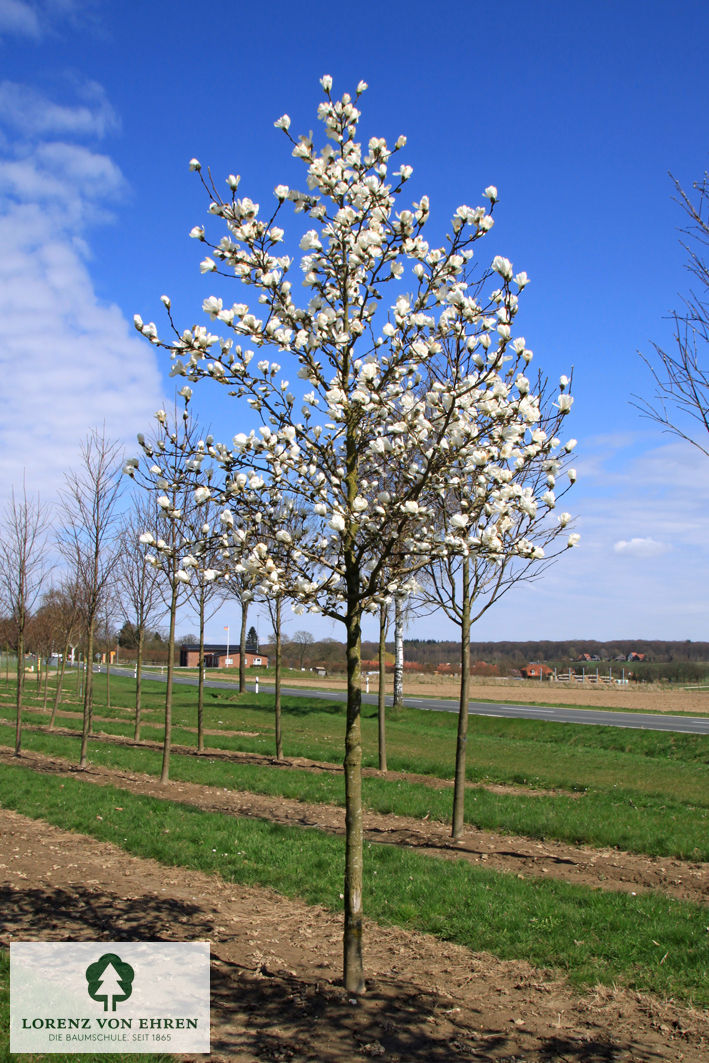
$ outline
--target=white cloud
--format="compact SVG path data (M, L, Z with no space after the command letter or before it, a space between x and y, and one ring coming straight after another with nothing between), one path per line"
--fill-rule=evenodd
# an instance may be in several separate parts
M0 120L17 130L25 137L34 135L73 136L102 136L117 129L120 123L115 111L107 99L103 87L92 81L77 86L83 101L74 105L57 103L30 86L4 80L0 85Z
M94 4L93 0L0 0L0 38L22 37L39 40L61 25L75 26L80 23L92 20Z
M642 558L649 558L658 556L665 553L672 548L668 545L657 541L649 537L644 538L636 537L629 540L620 540L615 543L613 547L614 552L621 555Z
M96 293L90 271L89 227L107 219L126 188L121 172L110 157L62 140L42 139L16 146L14 155L0 162L0 318L3 327L0 345L0 492L5 493L26 474L28 488L50 498L76 460L79 444L90 427L106 425L107 434L132 446L136 433L148 424L163 392L153 350L137 337L118 306L102 303ZM74 127L88 132L93 122L80 116ZM66 130L73 124L66 114L63 121ZM92 127L98 132L101 123L98 119Z
M35 6L22 0L0 0L0 34L23 36L37 39L40 35L40 21Z

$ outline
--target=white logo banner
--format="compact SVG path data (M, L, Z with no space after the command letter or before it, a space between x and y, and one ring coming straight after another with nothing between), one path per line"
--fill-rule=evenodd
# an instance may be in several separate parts
M210 947L208 942L12 942L10 946L10 1049L11 1053L98 1052L208 1053L210 1049Z

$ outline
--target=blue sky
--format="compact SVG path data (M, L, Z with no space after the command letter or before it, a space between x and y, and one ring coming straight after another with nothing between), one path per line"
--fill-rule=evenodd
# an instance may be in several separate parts
M199 274L200 249L186 234L204 220L205 198L187 163L195 155L221 180L230 172L242 174L242 191L258 201L292 176L294 163L273 120L287 110L298 132L315 127L321 74L332 74L336 93L351 90L364 78L363 134L409 138L403 157L414 167L411 197L427 192L440 234L458 203L478 204L484 187L495 183L501 196L485 255L503 254L531 276L518 321L539 366L553 379L573 366L575 403L570 431L578 438L578 484L564 504L577 515L582 544L534 586L518 588L478 625L479 638L648 637L709 639L707 528L709 521L709 461L640 418L630 402L633 393L649 394L650 381L636 352L671 339L666 316L687 286L668 169L687 187L707 169L709 154L709 71L705 59L709 9L704 1L618 0L481 3L364 2L351 9L322 3L257 5L85 0L0 0L0 312L4 335L0 350L0 495L22 480L50 501L89 426L102 423L129 448L173 388L164 359L133 333L132 314L160 320L160 294L170 293L178 322L191 325L216 282ZM214 390L196 391L194 404L201 420L227 439L243 427L238 410ZM410 629L423 637L454 636L454 628L422 619ZM289 628L342 637L329 623L295 618ZM229 608L213 623L212 638L239 619Z

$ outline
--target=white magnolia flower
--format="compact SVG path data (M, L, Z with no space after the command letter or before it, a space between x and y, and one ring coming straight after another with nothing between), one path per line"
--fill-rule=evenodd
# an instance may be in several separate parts
M512 263L505 257L498 255L493 260L491 268L506 280L511 280L513 276L513 270Z
M152 545L155 541L153 534L150 532L143 532L139 537L139 543L146 545Z
M332 88L333 80L330 75L325 75L320 78L320 83L323 88L326 92L330 92Z
M189 163L189 167L191 171L201 171L201 164L198 159L192 158Z
M287 114L283 114L275 123L274 121L274 126L279 129L286 131L290 128L291 120Z
M496 186L490 185L483 191L483 196L488 199L493 203L497 201L498 197L498 191Z
M211 493L210 489L204 486L201 486L194 490L194 500L198 505L204 503L211 497Z
M579 542L581 537L578 533L574 533L569 536L568 541L568 547L575 547Z
M177 571L175 576L176 580L182 583L190 583L191 579L190 573L182 569Z

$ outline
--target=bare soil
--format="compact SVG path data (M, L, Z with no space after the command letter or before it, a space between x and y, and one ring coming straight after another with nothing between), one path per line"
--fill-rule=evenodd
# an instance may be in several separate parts
M709 1018L706 1013L617 988L578 992L551 972L481 954L423 935L367 922L365 941L367 994L350 1000L341 987L341 921L330 912L281 897L269 890L237 886L208 875L133 857L114 846L0 809L0 943L14 939L139 940L210 940L212 955L212 1060L245 1063L286 1060L342 1063L365 1058L381 1058L396 1063L446 1063L457 1060L526 1063L705 1063L709 1055ZM419 845L444 856L469 859L522 874L552 875L609 889L657 889L696 901L707 895L707 866L525 840L469 830L459 846L449 845L443 826L396 816L367 816L368 837L392 844ZM160 784L150 777L93 766L82 777L237 815L250 815L341 831L343 810L181 783ZM39 771L67 774L75 770L65 761L28 752L21 761ZM14 759L9 750L1 751L0 766Z

